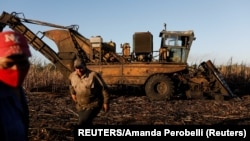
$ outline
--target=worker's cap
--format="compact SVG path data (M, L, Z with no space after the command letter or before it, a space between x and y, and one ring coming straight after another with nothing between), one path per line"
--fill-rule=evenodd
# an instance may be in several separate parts
M17 54L23 55L27 55L25 56L29 57L31 56L31 52L30 52L28 44L24 36L23 35L13 31L3 31L5 32L0 32L0 57L7 57L13 55L19 55Z
M85 62L81 59L77 58L74 62L74 67L77 68L84 68L86 66Z

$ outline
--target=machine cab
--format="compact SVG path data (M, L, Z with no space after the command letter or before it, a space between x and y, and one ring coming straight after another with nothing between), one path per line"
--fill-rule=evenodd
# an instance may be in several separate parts
M164 30L162 31L161 31L159 36L161 37L161 44L159 52L159 57L160 61L165 62L184 63L186 63L193 40L195 40L194 33L192 30L184 31L168 31Z

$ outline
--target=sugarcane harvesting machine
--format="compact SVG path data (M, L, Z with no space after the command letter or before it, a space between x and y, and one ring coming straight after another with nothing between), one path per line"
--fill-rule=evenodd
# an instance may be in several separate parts
M120 45L122 52L117 54L116 49L116 43L112 41L104 42L101 36L94 36L87 38L82 35L78 32L78 25L63 26L42 21L29 19L25 18L23 13L18 13L14 12L10 13L4 11L0 17L0 30L2 31L7 26L13 30L23 34L31 46L38 51L57 67L66 79L71 72L74 71L73 63L76 58L83 59L89 68L99 73L110 88L118 88L124 86L133 86L142 88L146 95L151 100L169 100L178 95L181 95L189 99L196 98L214 98L235 97L222 75L210 60L205 61L197 65L189 66L187 61L192 44L196 38L193 30L181 31L168 31L165 24L163 29L159 35L161 42L159 47L155 49L153 45L153 36L150 31L142 32L135 32L132 37L133 41L132 46L127 42ZM28 28L27 24L31 24L52 27L52 30L34 32ZM57 53L44 39L45 36L55 43L58 50Z

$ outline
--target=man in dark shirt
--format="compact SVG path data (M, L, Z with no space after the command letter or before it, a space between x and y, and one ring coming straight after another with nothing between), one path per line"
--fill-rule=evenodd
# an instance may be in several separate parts
M29 70L30 64L28 59L31 55L28 44L23 35L20 34L13 31L5 31L0 33L0 141L28 141L29 114L28 107L26 97L23 89L22 84Z

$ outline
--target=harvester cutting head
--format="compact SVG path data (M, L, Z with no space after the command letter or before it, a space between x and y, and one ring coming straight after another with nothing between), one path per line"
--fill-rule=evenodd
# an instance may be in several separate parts
M189 77L186 77L188 88L186 91L186 94L187 98L197 98L205 97L215 99L219 99L221 100L225 98L233 98L237 97L231 90L227 84L223 76L222 75L213 64L209 59L207 62L203 62L197 67L199 68L194 68L190 69L188 76Z

